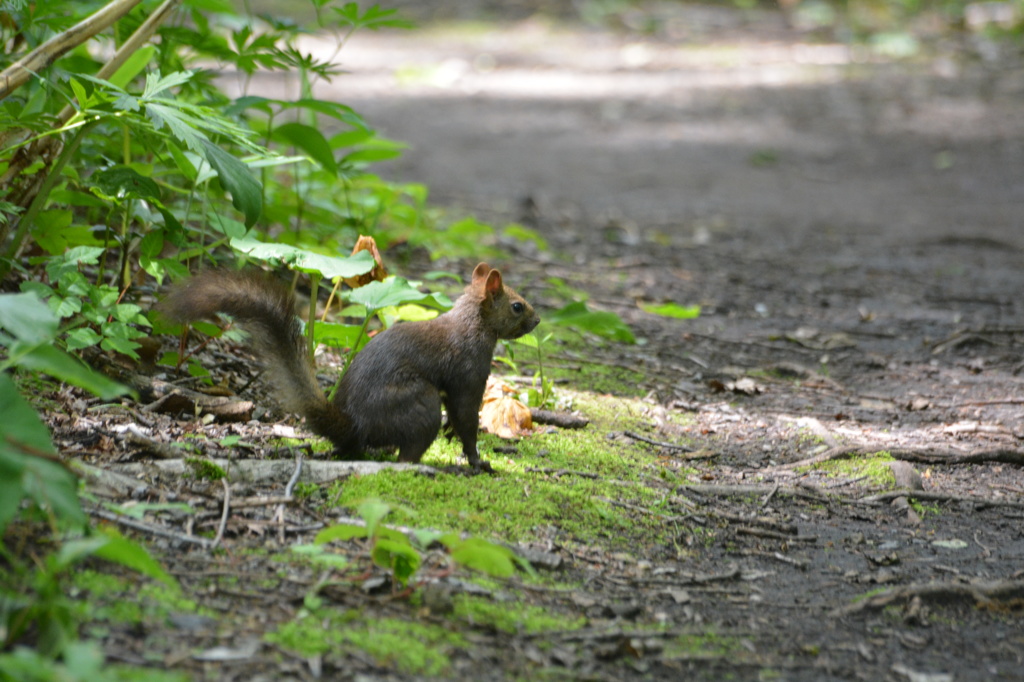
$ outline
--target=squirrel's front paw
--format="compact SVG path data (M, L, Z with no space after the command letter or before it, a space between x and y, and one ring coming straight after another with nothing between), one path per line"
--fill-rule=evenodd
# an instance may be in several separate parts
M477 461L470 464L476 470L484 473L495 474L497 473L493 468L489 462L481 459Z

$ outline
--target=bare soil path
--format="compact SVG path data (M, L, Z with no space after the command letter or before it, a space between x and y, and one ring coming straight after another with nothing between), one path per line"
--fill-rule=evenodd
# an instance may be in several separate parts
M552 655L586 679L728 679L863 680L1024 679L1022 422L1024 151L1024 69L1008 49L996 61L983 59L968 40L913 63L885 63L846 46L809 44L769 16L757 22L702 11L682 19L681 38L671 40L556 28L534 19L471 30L359 35L343 54L350 75L322 94L350 103L389 136L413 146L386 174L430 185L434 201L538 229L566 259L528 253L506 267L523 279L553 275L592 293L592 304L619 312L646 342L642 347L596 350L593 361L637 367L653 399L670 410L692 410L702 428L693 433L716 458L704 464L703 487L673 491L677 512L718 530L714 543L679 561L668 546L642 558L663 572L656 575L634 566L593 568L576 561L610 603L633 603L644 614L662 613L675 627L717 631L750 655L722 656L706 649L668 655L650 638L630 637L628 614L617 636L568 634ZM872 482L795 473L788 465L809 457L840 456L856 451L889 451L923 474L924 517L893 496L857 503L844 501L869 494ZM700 303L704 313L696 321L674 321L643 313L635 300ZM678 497L719 505L718 515L691 514ZM878 598L853 601L877 588Z
M621 314L642 342L634 346L594 342L585 356L554 352L553 361L574 369L572 387L606 390L595 367L619 374L645 401L640 431L606 423L610 446L650 453L645 483L657 492L657 506L604 498L601 509L663 522L671 538L611 537L586 545L554 523L536 529L535 563L566 588L500 583L486 595L500 606L513 590L542 612L585 618L588 626L538 634L449 617L460 591L485 589L450 575L435 551L426 553L432 579L417 604L391 586L362 550L351 558L358 582L329 583L331 568L278 562L273 553L303 542L343 511L281 501L293 462L265 461L274 483L209 484L161 469L155 458L181 455L128 429L97 431L95 418L50 417L61 450L145 479L112 477L113 499L162 495L156 502L190 502L195 518L168 509L163 526L117 520L162 548L161 561L215 617L167 617L151 627L104 625L97 635L116 660L184 670L200 680L423 680L393 664L419 630L393 624L417 619L469 643L413 642L424 650L451 648L444 679L721 680L1024 680L1024 423L1024 302L1024 105L1024 69L1011 48L954 36L932 56L895 64L847 46L807 42L777 16L678 6L653 37L558 26L532 17L529 3L480 3L486 10L521 13L504 23L357 35L341 54L349 74L316 94L352 105L386 135L412 145L384 174L429 185L433 201L495 222L519 221L550 240L550 253L513 244L502 270L541 311L560 304L548 277L589 293L589 305ZM303 659L264 637L288 622L318 635L351 617L393 628ZM148 408L116 412L127 422L161 420L152 431L172 440L209 428L209 452L218 452L227 427L173 419ZM700 318L680 321L643 312L637 301L702 305ZM595 472L536 469L523 478L524 495L543 478L572 486ZM271 428L238 424L247 447L262 450ZM253 369L243 358L208 349L221 371ZM328 602L340 621L316 623L311 599ZM291 85L267 77L252 92L270 96ZM460 15L470 3L428 3L436 11ZM694 453L664 445L692 443Z

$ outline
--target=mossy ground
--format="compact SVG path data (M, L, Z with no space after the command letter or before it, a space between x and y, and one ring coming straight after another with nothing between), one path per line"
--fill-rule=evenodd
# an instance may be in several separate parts
M332 505L351 507L363 499L375 497L399 507L393 519L395 523L475 534L508 541L532 540L539 529L555 523L568 539L587 544L600 538L622 546L659 540L664 526L658 517L629 514L610 500L646 507L657 506L660 496L643 481L679 475L665 468L645 450L607 438L610 431L639 428L643 406L639 401L620 399L598 401L576 393L575 400L593 422L583 430L543 430L517 443L515 454L493 454L493 448L508 444L491 436L483 436L479 449L499 474L495 476L468 476L461 469L459 442L436 441L424 457L423 464L446 468L446 472L429 478L414 472L389 471L375 476L354 477L338 482L327 496ZM597 478L574 476L573 471L597 474Z
M847 479L855 479L865 477L876 485L888 489L895 488L895 478L889 463L896 461L888 452L880 451L872 455L833 460L813 465L811 468L832 477Z

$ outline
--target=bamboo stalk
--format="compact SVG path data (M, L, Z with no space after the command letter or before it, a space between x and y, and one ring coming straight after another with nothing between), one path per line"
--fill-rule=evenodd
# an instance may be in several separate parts
M74 26L60 33L36 48L0 73L0 99L4 98L27 81L34 75L47 67L63 55L107 28L136 6L142 0L113 0L112 2Z

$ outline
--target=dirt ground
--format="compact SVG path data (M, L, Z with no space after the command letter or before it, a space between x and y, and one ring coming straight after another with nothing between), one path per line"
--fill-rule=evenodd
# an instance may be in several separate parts
M642 341L636 345L596 344L586 357L556 354L551 361L577 370L575 388L604 390L587 365L618 371L647 395L648 430L608 436L650 452L663 466L699 470L688 485L662 484L659 509L620 506L635 515L659 515L681 530L675 541L626 553L562 542L556 528L539 549L561 561L559 581L580 589L527 588L535 606L588 618L588 627L538 635L471 629L472 649L455 653L446 679L908 681L1024 680L1024 535L1023 426L1024 268L1024 66L1012 46L963 35L933 35L927 55L907 62L886 61L860 48L814 40L787 27L781 16L671 5L652 35L567 26L539 19L521 2L504 4L505 22L394 33L358 33L341 55L348 74L316 94L352 105L386 135L412 147L381 172L391 178L426 183L435 203L495 222L520 221L550 240L550 253L509 243L513 257L497 265L542 312L560 304L545 281L554 276L589 294L589 306L618 313ZM212 608L235 617L238 632L200 618L181 619L173 633L111 628L103 633L109 657L184 669L203 679L420 679L386 669L359 652L300 661L261 643L260 633L293 617L319 576L288 573L264 557L276 528L269 520L236 521L231 525L265 554L193 552L172 533L167 558L171 570ZM889 493L854 465L860 456L887 450L903 490ZM379 613L409 614L410 605L367 588L325 596L353 608L372 598ZM680 321L643 312L638 301L702 306L700 318ZM214 487L196 523L217 524L221 488ZM794 465L834 459L851 465L832 475ZM57 424L57 441L65 451L84 447ZM471 3L431 3L465 19ZM273 96L278 80L257 81L253 91ZM690 417L687 428L673 426L672 414ZM693 443L692 454L664 444ZM316 524L288 530L309 536ZM558 471L568 480L588 472Z
M590 293L592 305L617 312L633 326L644 345L594 352L593 362L636 367L651 397L669 410L690 410L702 426L693 437L717 457L701 464L707 486L675 490L678 514L689 515L686 499L727 512L689 518L718 528L717 540L694 559L676 561L668 547L645 559L654 566L589 569L585 557L570 559L602 599L740 640L745 655L722 657L706 651L667 656L655 641L629 635L630 616L622 617L620 636L568 634L554 652L575 679L1024 680L1024 555L1021 438L1024 248L1024 71L1014 49L965 35L932 42L932 56L896 64L847 46L809 41L774 16L691 8L680 12L659 36L561 29L531 17L474 29L357 35L342 56L348 75L318 94L352 104L388 136L412 145L384 174L429 185L434 202L537 228L567 260L529 252L504 266L519 281L557 276ZM794 473L790 464L812 457L827 458L858 450L889 450L923 476L924 519L902 500L870 496L870 482ZM636 300L702 305L699 320L673 320L643 313ZM459 679L497 679L516 673L462 662ZM516 638L509 646L530 656L530 643ZM853 600L878 588L876 599Z

